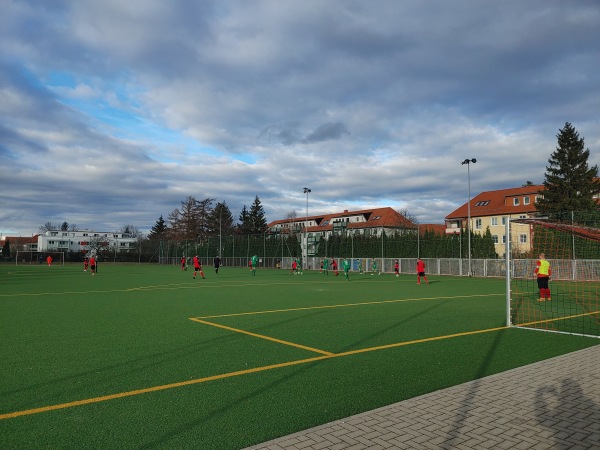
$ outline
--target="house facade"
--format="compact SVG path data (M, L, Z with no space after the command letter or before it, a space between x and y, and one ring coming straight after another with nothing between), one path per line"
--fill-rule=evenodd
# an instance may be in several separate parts
M306 233L306 239L302 239L303 254L311 256L316 254L316 246L321 238L327 239L335 234L370 236L380 236L384 232L388 235L408 232L417 230L417 225L390 207L378 208L354 211L345 210L337 213L300 217L274 221L268 224L269 232L274 233L289 234Z
M541 194L539 192L544 189L544 185L529 185L524 187L482 192L470 200L470 216L471 220L470 227L473 233L484 234L489 227L495 246L496 253L501 256L505 254L506 248L506 219L528 218L533 217L537 211L535 205ZM511 243L515 251L524 253L531 250L532 228L528 225L515 224L511 229ZM469 207L466 203L445 217L446 229L446 234L460 234L462 228L466 230L469 214Z
M116 252L127 252L132 251L137 248L137 243L138 239L124 233L112 232L98 232L90 230L67 231L57 230L49 230L42 234L38 235L37 246L37 251L41 252L46 251L58 251L82 253L89 253L99 248Z

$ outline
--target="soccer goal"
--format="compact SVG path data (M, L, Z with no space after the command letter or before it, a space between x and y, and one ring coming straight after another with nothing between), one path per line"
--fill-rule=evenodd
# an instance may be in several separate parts
M64 265L65 259L64 252L60 251L48 251L44 252L30 251L16 251L15 264L17 265L48 264L47 258L50 256L52 257L52 265Z
M577 218L572 214L570 220L544 219L516 219L508 220L506 225L507 247L506 255L507 277L507 323L513 326L553 332L600 337L600 230L598 216L579 214ZM549 280L550 300L541 296L534 271L539 257L543 253L550 264L551 274Z

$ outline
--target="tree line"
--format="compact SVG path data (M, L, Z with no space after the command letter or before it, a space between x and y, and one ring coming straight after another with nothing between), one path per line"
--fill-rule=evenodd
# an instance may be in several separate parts
M267 229L267 221L264 209L258 196L254 200L249 209L244 205L236 223L229 207L225 202L218 202L213 206L215 199L209 198L199 200L192 196L188 196L181 204L179 208L175 208L168 216L166 221L162 214L152 228L148 236L149 240L204 241L210 237L218 236L263 234Z

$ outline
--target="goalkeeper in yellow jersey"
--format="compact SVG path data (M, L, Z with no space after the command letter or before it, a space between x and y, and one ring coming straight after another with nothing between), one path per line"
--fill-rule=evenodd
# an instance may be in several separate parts
M545 254L541 253L537 262L534 274L537 278L537 280L540 296L538 300L540 302L547 301L551 301L551 295L549 287L549 279L552 273L551 269L550 264L545 258Z

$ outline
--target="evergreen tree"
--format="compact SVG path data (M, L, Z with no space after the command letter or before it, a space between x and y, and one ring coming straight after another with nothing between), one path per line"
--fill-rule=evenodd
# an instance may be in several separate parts
M4 244L2 248L2 254L3 258L10 258L11 254L10 243L9 239L6 239Z
M250 234L251 232L251 226L250 215L246 207L246 205L244 205L241 212L238 221L239 219L238 229L241 235L242 234Z
M544 185L545 189L539 193L543 196L536 202L536 207L541 214L548 215L553 215L557 213L573 211L587 211L597 208L593 197L600 192L600 185L598 181L598 166L588 167L589 149L584 149L584 139L579 137L579 135L573 126L567 122L557 135L558 146L549 159L549 164L546 168Z
M267 222L264 210L261 204L260 200L258 196L256 196L253 203L250 208L249 214L250 218L250 234L260 234L264 233L267 229Z
M207 218L207 226L209 235L214 236L229 236L234 234L235 226L232 214L226 202L218 202Z
M152 227L148 236L148 239L155 240L159 240L165 237L167 231L167 226L165 221L162 215L161 215L153 227Z

